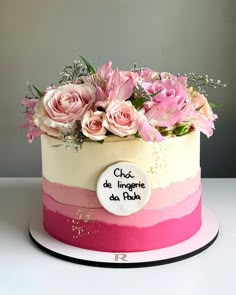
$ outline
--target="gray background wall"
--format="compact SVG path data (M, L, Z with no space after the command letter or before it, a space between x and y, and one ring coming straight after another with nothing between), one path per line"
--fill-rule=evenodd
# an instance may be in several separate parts
M38 139L31 145L27 143L26 132L16 130L23 121L21 102L26 89L26 81L36 84L40 88L44 88L50 82L58 82L58 74L63 66L70 63L81 54L91 61L96 67L109 59L113 61L114 66L130 69L135 61L140 65L152 67L159 71L165 71L187 73L191 72L206 73L215 78L219 78L228 84L227 88L208 92L212 101L223 103L225 105L217 111L220 118L216 123L216 130L214 136L208 140L202 135L201 164L204 177L236 177L234 166L236 162L235 125L236 102L235 92L236 64L235 60L236 44L235 40L236 24L236 0L174 0L170 1L148 0L101 0L97 1L87 0L54 0L43 1L21 0L0 0L0 68L1 72L0 83L1 98L0 111L0 176L16 177L31 176L40 176L41 172L40 144Z

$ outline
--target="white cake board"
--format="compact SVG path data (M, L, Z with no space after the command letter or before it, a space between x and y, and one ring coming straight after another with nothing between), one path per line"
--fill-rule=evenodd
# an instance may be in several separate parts
M160 265L179 261L188 258L197 254L208 248L216 239L218 235L219 229L218 223L214 215L207 209L203 207L202 218L202 225L198 232L189 239L176 245L160 249L140 252L117 253L109 252L103 252L83 249L68 245L55 239L46 232L43 226L42 217L42 212L39 212L33 216L30 223L29 232L32 241L41 249L49 254L61 259L76 263L93 266L115 268L121 268L142 267Z

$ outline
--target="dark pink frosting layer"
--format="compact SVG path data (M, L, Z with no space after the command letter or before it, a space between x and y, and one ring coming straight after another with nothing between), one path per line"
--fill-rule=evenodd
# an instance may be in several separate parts
M201 198L194 210L190 213L179 218L166 220L149 227L140 227L120 225L109 224L105 222L90 220L83 220L73 219L48 209L44 205L44 226L48 233L57 239L65 243L78 247L93 250L111 252L133 252L144 251L162 248L174 245L189 238L197 232L201 225Z

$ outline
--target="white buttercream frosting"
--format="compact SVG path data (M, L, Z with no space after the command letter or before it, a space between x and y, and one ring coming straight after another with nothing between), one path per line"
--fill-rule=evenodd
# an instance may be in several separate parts
M65 148L64 146L52 147L61 143L60 140L46 135L41 135L43 174L49 181L65 185L79 187L95 191L98 179L101 173L111 164L121 161L126 161L135 163L141 167L149 176L151 180L152 188L163 188L168 186L172 183L183 181L189 178L196 176L200 168L200 136L199 132L193 132L187 135L179 137L171 137L159 143L144 142L142 140L131 137L123 139L116 137L109 138L102 144L95 142L88 141L83 143L83 147L77 151L73 148Z

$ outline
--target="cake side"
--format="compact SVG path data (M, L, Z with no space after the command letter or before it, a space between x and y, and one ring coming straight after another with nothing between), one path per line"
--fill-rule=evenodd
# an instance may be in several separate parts
M43 136L42 141L43 171L43 190L44 226L51 235L64 242L78 247L102 251L120 252L143 251L170 246L185 240L193 235L201 227L201 189L199 159L200 136L198 132L194 132L186 136L166 140L164 146L160 146L160 143L147 143L137 140L114 141L103 144L88 143L88 148L77 151L58 148L56 150L49 145L53 143L54 139ZM115 162L124 160L138 164L147 172L152 181L152 192L150 200L143 209L132 215L123 217L114 215L105 210L98 201L95 190L78 186L85 183L83 175L92 180L89 188L94 188L98 178L105 168ZM67 164L60 159L64 160L67 156ZM182 167L178 171L175 167ZM49 152L54 149L53 155ZM181 166L179 158L182 162Z
M43 176L52 183L58 183L63 185L82 188L95 191L99 175L103 172L105 168L113 163L124 161L135 163L138 165L147 173L151 180L152 188L163 188L168 186L172 183L184 181L189 178L196 176L200 169L200 133L196 131L181 137L171 137L159 143L145 142L139 139L123 140L119 138L117 141L106 141L102 144L91 142L84 142L82 149L77 152L72 148L67 150L63 147L54 148L51 146L61 144L60 140L44 135L41 136L42 148L42 158Z

